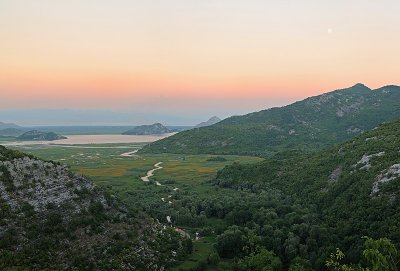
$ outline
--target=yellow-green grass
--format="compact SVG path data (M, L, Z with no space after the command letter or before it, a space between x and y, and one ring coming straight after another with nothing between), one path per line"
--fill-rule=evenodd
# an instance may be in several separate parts
M123 153L131 151L140 148L141 144L119 144L97 145L93 144L80 147L76 145L72 147L48 146L39 145L35 146L12 147L47 160L52 160L67 164L75 171L92 178L95 182L99 181L103 184L105 180L109 180L109 185L113 185L114 181L121 181L125 183L129 180L128 185L134 185L134 182L141 182L140 177L146 175L147 171L154 168L154 164L162 162L163 169L156 171L152 180L156 180L162 183L167 180L175 182L174 187L191 186L198 185L213 178L220 169L234 162L247 163L255 163L262 159L257 157L228 155L223 157L227 160L222 162L216 161L207 161L213 155L194 155L162 154L146 155L127 157L119 156Z

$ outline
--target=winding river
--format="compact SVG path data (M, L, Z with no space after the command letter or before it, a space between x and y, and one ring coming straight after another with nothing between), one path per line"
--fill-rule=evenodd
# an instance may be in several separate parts
M151 181L148 179L153 176L154 176L154 172L157 170L159 170L163 168L163 167L159 166L163 163L161 162L159 162L154 165L155 168L148 171L146 176L142 177L141 178L143 182L147 182ZM160 186L162 185L158 182L155 183L159 186Z

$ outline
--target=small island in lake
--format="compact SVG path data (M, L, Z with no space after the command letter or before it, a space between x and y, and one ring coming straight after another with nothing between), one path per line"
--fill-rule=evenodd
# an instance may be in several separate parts
M148 125L143 125L135 127L123 133L125 135L159 135L169 133L173 132L172 131L160 123L154 123L156 124Z
M18 140L22 140L43 141L51 141L65 139L67 138L64 136L59 135L53 132L44 132L36 130L31 130L17 137Z

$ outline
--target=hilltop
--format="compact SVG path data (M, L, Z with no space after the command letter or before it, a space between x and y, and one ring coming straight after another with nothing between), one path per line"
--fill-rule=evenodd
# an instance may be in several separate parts
M182 238L170 228L166 227L139 211L129 209L114 196L95 186L91 180L71 172L66 166L49 161L44 161L17 151L13 151L0 146L0 270L163 270L175 262L186 253L184 245L188 240Z
M331 92L310 98L282 107L269 109L241 116L233 116L211 126L185 131L150 144L141 150L142 153L175 153L194 154L199 153L222 154L237 154L270 155L283 150L302 149L317 149L343 141L370 129L385 121L392 120L400 116L400 86L386 86L379 89L373 90L360 83L352 87Z
M159 135L169 133L171 133L171 130L164 126L160 123L154 123L156 124L148 125L143 125L135 127L134 128L123 133L125 135Z

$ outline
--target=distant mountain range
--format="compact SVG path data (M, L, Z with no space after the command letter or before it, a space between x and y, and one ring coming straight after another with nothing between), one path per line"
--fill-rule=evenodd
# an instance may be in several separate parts
M196 125L195 128L199 128L208 126L213 125L221 121L221 119L216 116L212 116L214 117L211 117L208 121L202 122Z
M12 128L13 129L21 129L24 128L13 123L8 123L0 122L0 130L8 129Z
M148 125L143 125L135 127L123 133L125 135L159 135L169 133L171 133L171 130L164 126L160 123L154 123L156 124Z
M143 148L140 152L155 153L164 152L194 154L199 153L222 154L237 154L270 155L282 150L303 149L316 149L339 142L343 141L372 128L383 122L388 121L400 116L400 86L387 86L373 90L362 84L357 84L349 88L338 90L310 98L282 107L269 109L241 116L234 116L210 126L182 132L170 137L154 142Z

